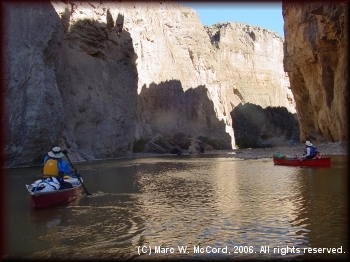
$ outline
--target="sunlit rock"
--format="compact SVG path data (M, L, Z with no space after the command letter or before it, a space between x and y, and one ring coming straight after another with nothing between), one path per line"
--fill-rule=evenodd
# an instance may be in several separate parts
M348 141L348 104L349 98L348 73L348 11L349 7L348 2L297 2L283 2L283 10L285 38L285 54L284 67L289 77L296 104L297 112L299 117L301 138L303 140L313 132L317 132L329 141Z
M181 131L193 140L202 138L206 145L199 146L191 142L186 149L201 151L208 148L235 148L235 137L231 112L240 104L251 103L265 108L281 106L294 113L294 100L289 88L289 80L283 69L283 39L271 31L237 23L219 24L209 28L203 26L194 10L169 2L79 2L54 1L45 3L7 3L4 10L5 18L4 52L6 65L5 88L6 117L4 121L6 139L5 152L7 159L6 165L11 166L39 163L50 148L57 145L68 149L71 160L100 159L131 153L135 140L151 141L158 134L164 137L171 137Z

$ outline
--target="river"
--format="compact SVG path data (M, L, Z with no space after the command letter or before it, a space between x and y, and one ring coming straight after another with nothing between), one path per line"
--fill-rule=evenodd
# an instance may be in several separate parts
M71 203L44 210L32 210L29 205L29 196L25 186L39 178L41 167L6 169L8 197L6 201L7 221L7 259L132 259L136 260L173 259L259 259L263 260L280 259L348 259L348 195L347 156L333 156L331 168L306 168L282 166L273 166L272 159L242 160L228 154L206 154L191 156L170 156L93 161L74 164L83 178L85 186L92 195L83 195Z

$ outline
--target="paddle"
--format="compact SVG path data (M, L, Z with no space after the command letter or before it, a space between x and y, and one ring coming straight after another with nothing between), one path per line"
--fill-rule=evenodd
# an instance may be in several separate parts
M67 155L68 151L67 150L63 150L62 153L65 155L69 162L72 168L76 170L75 171L76 176L82 185L86 193L86 195L92 195L92 194L88 192L83 183L81 179L80 180L80 175L78 174L77 173L76 169L74 168L72 163Z

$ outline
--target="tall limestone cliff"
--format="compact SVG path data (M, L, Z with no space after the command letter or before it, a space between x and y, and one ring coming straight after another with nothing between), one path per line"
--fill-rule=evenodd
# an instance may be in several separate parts
M131 152L135 131L137 92L137 73L135 64L136 56L133 49L132 40L128 32L124 32L122 37L118 36L118 26L108 26L108 8L95 9L94 5L84 2L79 4L58 2L54 3L46 2L32 3L18 2L6 4L5 9L6 36L5 41L6 68L8 72L5 86L7 117L5 154L7 158L7 165L11 166L41 163L44 156L55 144L68 149L72 160L95 159L113 157L119 153ZM97 19L102 16L103 20Z
M256 27L234 23L219 24L211 27L202 27L196 13L191 9L173 4L153 4L152 10L144 8L142 12L138 13L138 19L148 23L140 23L136 26L134 20L125 23L125 27L130 33L135 42L135 50L139 58L137 65L139 76L139 91L136 138L147 137L157 133L170 134L176 131L182 131L193 136L210 136L217 139L224 138L231 147L235 147L235 141L231 111L241 103L253 103L264 107L271 106L284 106L292 113L296 113L293 96L289 87L289 80L283 69L283 39L273 32ZM191 101L187 99L189 90L193 94L197 94L195 100ZM179 81L179 89L175 92L173 80ZM156 92L152 91L158 85L162 86L163 92ZM157 16L159 20L150 20L148 12L153 12L152 18ZM166 11L158 13L159 8ZM184 106L183 101L187 101L188 105Z
M348 141L348 109L349 93L348 78L349 74L348 67L348 14L349 6L348 1L336 2L315 2L305 3L283 2L283 10L285 38L285 53L284 68L288 73L295 100L300 126L301 140L323 136L327 141Z
M235 109L247 103L262 107L284 107L291 114L295 113L293 96L289 87L289 80L283 69L283 40L273 32L256 27L234 23L220 24L209 27L202 26L194 10L169 2L75 2L53 1L49 3L7 3L5 10L5 47L7 76L5 80L6 126L6 137L5 154L7 158L7 166L12 166L39 163L50 148L56 144L69 149L72 160L95 159L114 157L131 151L135 139L173 135L182 132L192 137L204 137L219 140L230 148L235 146L235 136L233 119ZM286 141L286 136L279 130L280 142ZM259 121L263 129L266 123ZM273 131L269 130L269 135L274 136Z

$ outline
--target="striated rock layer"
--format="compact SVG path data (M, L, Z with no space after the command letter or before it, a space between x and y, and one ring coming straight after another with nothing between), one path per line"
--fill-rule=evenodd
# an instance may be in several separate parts
M317 2L303 3L283 2L283 10L285 38L285 51L284 68L288 73L296 104L297 113L299 118L301 139L304 140L309 137L322 136L329 141L348 141L348 103L349 99L348 90L348 18L348 1L342 2Z
M178 133L194 138L200 137L205 141L218 141L228 149L235 146L232 112L239 105L249 103L262 107L285 107L291 114L295 113L293 96L289 87L289 81L283 69L283 39L273 32L256 27L234 23L220 24L209 27L202 26L196 13L191 9L169 2L75 2L53 1L51 3L29 4L19 2L6 4L5 62L7 72L5 82L7 138L5 148L8 166L40 163L44 154L53 146L58 145L69 150L72 160L109 158L132 152L134 140L158 138L162 136L174 137ZM279 143L287 139L282 130L278 130ZM269 138L277 134L269 129ZM235 124L240 125L239 117Z

